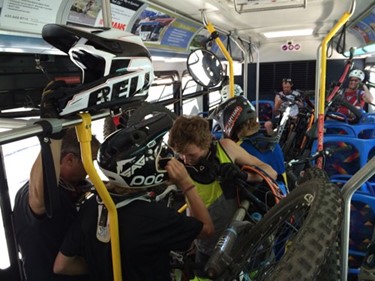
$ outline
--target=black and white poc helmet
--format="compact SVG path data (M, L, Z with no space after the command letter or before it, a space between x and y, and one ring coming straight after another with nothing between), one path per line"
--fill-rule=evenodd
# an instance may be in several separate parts
M111 182L120 187L129 188L140 188L144 189L162 184L167 180L167 173L164 167L161 163L173 157L173 151L168 147L167 142L168 132L173 124L173 119L165 113L158 113L152 117L144 120L136 125L121 129L116 131L107 137L100 147L98 154L98 163L101 170L108 178Z
M81 86L69 91L63 95L65 99L60 100L58 109L60 116L64 116L76 112L92 108L96 109L118 104L122 104L134 96L147 98L148 90L154 78L153 68L151 60L151 56L140 37L127 32L116 29L77 27L53 24L48 24L43 27L42 34L44 40L70 56L71 61L81 69L82 73L82 84Z

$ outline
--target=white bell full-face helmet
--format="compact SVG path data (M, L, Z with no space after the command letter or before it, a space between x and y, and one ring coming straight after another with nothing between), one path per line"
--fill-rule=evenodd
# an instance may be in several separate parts
M225 102L230 97L229 88L229 84L223 87L220 92L222 98L222 102ZM234 97L240 96L243 92L242 88L238 84L234 84Z
M356 70L352 70L349 74L349 78L353 77L357 78L362 82L365 78L365 74L362 70L354 69Z
M134 97L147 97L149 88L154 78L153 67L150 54L140 37L130 33L116 29L76 27L54 24L48 24L43 27L42 34L43 39L50 44L69 55L71 61L81 69L82 75L82 85L73 89L68 89L63 98L58 101L58 109L60 116L64 116L90 108L97 109L114 105L120 105Z

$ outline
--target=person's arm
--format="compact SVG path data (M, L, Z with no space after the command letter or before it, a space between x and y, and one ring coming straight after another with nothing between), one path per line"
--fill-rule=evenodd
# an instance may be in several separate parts
M41 154L40 152L31 170L29 184L29 197L28 199L31 210L37 215L41 215L45 214L44 190L43 173L43 167ZM52 156L53 157L56 176L56 181L58 181L60 174L60 156L61 146L62 140L57 140L51 139L51 144L50 144Z
M82 257L77 256L71 257L66 256L60 252L59 252L55 260L54 266L53 269L54 273L58 274L71 275L83 275L88 273L87 263L86 262L84 258Z
M202 200L198 194L193 182L186 169L184 165L176 159L172 158L166 165L166 170L168 171L169 179L171 182L175 184L181 189L189 203L189 210L191 215L203 223L203 228L197 238L204 238L213 235L214 231L214 226L208 211Z
M274 106L273 111L276 112L278 111L283 101L278 93L277 95L276 93L274 101Z
M363 98L366 103L368 103L373 104L374 102L374 98L373 96L366 85L364 83L363 86L364 93Z
M232 161L240 167L244 165L252 165L257 167L261 169L266 172L269 176L275 180L277 177L277 172L269 165L260 160L256 157L250 154L240 146L235 143L229 139L223 139L219 142L230 157L231 157ZM249 173L248 181L259 181L264 180L258 175Z

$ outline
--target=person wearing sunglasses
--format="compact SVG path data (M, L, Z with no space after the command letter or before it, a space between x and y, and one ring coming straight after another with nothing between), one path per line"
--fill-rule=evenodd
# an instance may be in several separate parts
M264 125L268 135L274 135L274 130L278 125L281 119L283 113L291 101L292 102L296 102L295 109L298 114L298 108L303 107L302 97L300 92L292 89L294 84L291 78L283 78L282 81L282 91L276 93L274 100L274 104L273 111L272 121L266 121Z
M247 182L258 183L262 182L263 178L255 173L247 173L239 168L245 165L250 166L255 166L261 169L266 173L275 181L278 173L270 166L249 153L229 138L214 140L210 128L208 120L200 116L178 116L175 121L169 133L168 144L179 156L181 162L183 162L190 176L193 180L199 195L208 209L214 224L215 232L213 236L207 239L197 239L195 243L196 248L195 255L195 262L199 264L205 264L212 253L214 247L220 236L232 218L234 213L238 207L236 198L237 194L237 188L243 186L248 186ZM207 275L203 268L197 268L194 272L195 276L195 280L209 280ZM187 198L189 209L192 202Z
M365 74L362 70L354 69L349 74L349 82L348 86L345 90L342 95L344 99L353 105L360 109L365 109L366 103L370 104L374 104L374 97L373 97L365 83L363 83L365 78ZM335 110L345 116L349 116L351 114L348 108L344 106L340 106Z
M164 113L159 113L132 126L120 129L109 135L100 146L97 159L99 168L108 179L107 188L116 206L118 216L121 259L122 280L141 281L145 280L162 281L172 280L171 276L170 251L187 251L191 246L195 238L207 238L214 233L214 227L207 209L199 196L193 181L182 163L173 157L173 153L166 143L167 134L173 123L172 118ZM54 272L60 274L79 275L87 272L92 280L113 280L111 257L110 230L108 212L98 194L86 201L80 209L78 217L68 232L57 256L54 265ZM169 207L155 199L155 189L165 188L170 184L174 184L179 188L190 203L191 216L178 212L175 208Z

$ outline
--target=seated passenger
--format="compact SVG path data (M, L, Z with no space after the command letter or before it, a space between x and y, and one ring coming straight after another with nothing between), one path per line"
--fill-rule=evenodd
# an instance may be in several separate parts
M173 121L170 117L162 113L143 121L136 125L119 130L108 136L100 147L98 155L98 163L101 170L109 178L108 190L116 206L118 214L122 275L123 280L171 280L171 272L169 255L171 250L182 251L189 249L195 237L204 238L210 236L215 231L209 214L183 164L174 158L170 158L165 167L160 165L162 158L171 156L171 151L163 140L171 126ZM54 265L54 272L75 275L89 271L90 280L113 280L110 238L108 216L108 212L101 199L97 195L88 199L80 209L78 218L66 236ZM169 208L162 204L154 201L149 190L154 187L160 187L168 181L177 185L189 201L192 217L179 213L173 208ZM85 261L78 256L84 256Z
M257 119L256 112L252 104L243 96L240 96L229 99L218 107L213 114L223 131L224 137L229 138L241 145L247 152L268 164L278 173L277 183L285 190L285 182L283 175L285 172L284 156L280 146L273 137L267 136L260 132L260 125Z
M284 78L282 81L282 91L278 92L275 96L274 101L274 106L273 111L272 122L270 121L265 122L264 126L268 135L273 135L274 132L273 129L277 128L281 120L282 115L289 104L289 102L297 102L293 106L293 110L291 110L291 115L296 115L298 112L298 108L302 107L303 103L301 100L301 96L300 92L292 89L293 85L292 79L288 78Z
M346 88L342 94L343 99L358 108L364 110L366 103L370 104L374 103L374 98L370 92L368 88L363 82L365 78L365 73L358 69L354 69L349 74L349 83L348 88ZM328 110L336 112L348 117L352 114L348 108L344 106L340 106L336 108L331 108Z

